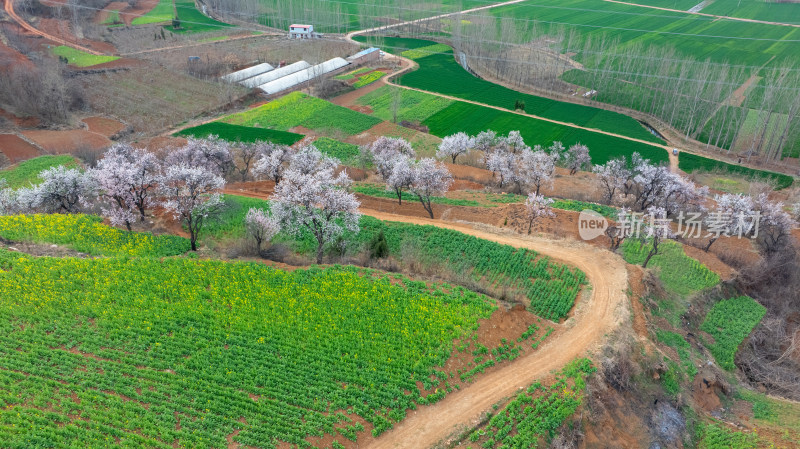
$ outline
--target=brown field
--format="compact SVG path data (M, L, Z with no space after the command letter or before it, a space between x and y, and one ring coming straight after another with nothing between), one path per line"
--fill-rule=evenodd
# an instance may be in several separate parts
M13 163L15 163L41 155L38 149L16 135L10 134L0 134L0 151Z
M102 117L88 117L81 120L88 126L88 130L91 132L103 135L103 136L110 137L125 129L125 124L113 119Z
M109 139L103 136L83 129L77 130L58 131L46 130L30 130L21 132L25 137L35 142L49 153L58 154L73 154L78 151L86 149L96 151L101 151L109 147L112 143Z

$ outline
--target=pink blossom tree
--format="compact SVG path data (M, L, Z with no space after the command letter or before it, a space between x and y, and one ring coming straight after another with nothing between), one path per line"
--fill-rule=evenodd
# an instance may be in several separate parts
M254 142L243 142L232 147L231 152L234 168L239 174L243 182L247 181L249 176L253 171L254 165L264 156L270 153L277 145L271 142L258 140Z
M145 211L154 204L153 196L160 176L161 164L157 156L144 149L138 149L128 144L116 144L107 151L92 172L104 204L101 210L114 226L125 225L130 232L132 223L145 218Z
M294 157L282 180L276 187L271 206L273 216L280 223L281 229L292 235L300 236L306 231L310 231L317 241L316 262L322 263L324 246L339 237L347 230L358 233L360 215L358 208L360 204L355 195L347 190L351 181L344 170L337 175L333 173L339 161L323 155L315 147L307 147Z
M271 240L280 230L280 223L272 216L267 212L261 209L250 208L247 213L244 220L247 233L256 241L258 253L261 253L262 244Z
M706 237L710 237L704 251L708 252L713 243L719 239L721 235L735 235L744 237L751 236L755 231L756 208L751 197L739 194L724 194L715 196L716 206L710 210L703 220L707 232Z
M436 155L438 158L443 159L448 157L452 159L452 163L455 164L457 157L468 153L474 146L475 142L473 138L463 132L457 132L459 133L444 137L439 145Z
M555 214L552 209L553 200L536 193L532 193L528 195L525 203L526 213L529 225L528 230L528 234L531 234L533 223L542 217L555 217Z
M252 173L256 178L265 177L274 181L276 185L280 182L282 178L287 165L294 153L293 149L289 146L266 143L260 147L260 156L253 166Z
M414 180L410 188L413 193L418 197L422 204L424 209L429 213L430 218L434 218L431 201L434 196L439 196L445 194L448 190L453 181L453 177L444 164L436 162L433 158L422 158L414 167Z
M392 163L392 170L390 175L386 182L387 189L394 191L398 198L398 203L402 205L402 191L410 188L414 181L415 177L415 172L412 159L405 155L397 155Z
M186 227L189 232L192 252L197 250L197 241L201 231L208 220L216 216L220 211L223 203L220 192L225 187L225 180L206 165L194 167L180 163L167 167L163 176L160 181L158 192L163 199L162 206Z

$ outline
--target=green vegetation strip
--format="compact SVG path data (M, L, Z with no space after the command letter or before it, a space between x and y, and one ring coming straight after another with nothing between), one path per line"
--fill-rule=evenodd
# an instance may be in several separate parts
M455 340L473 336L480 319L488 318L497 307L487 298L459 287L402 280L403 286L365 275L363 270L340 268L281 271L259 263L240 263L182 258L102 258L96 259L36 258L0 249L0 349L4 355L0 369L0 382L7 387L0 391L0 439L8 447L106 447L114 442L127 447L165 447L164 440L185 447L228 447L227 436L239 429L232 441L245 446L271 447L282 442L307 448L306 437L337 432L354 436L358 427L341 410L356 414L373 424L376 436L399 422L423 397L417 382L430 389L442 383L434 370L450 357ZM89 422L69 418L76 415L90 418Z
M173 0L160 0L158 4L151 10L142 16L134 18L131 23L134 25L141 25L153 23L170 22L174 16Z
M67 58L70 64L80 68L89 67L109 62L120 59L118 56L95 55L66 46L59 46L52 49L52 53L57 56Z
M314 140L313 145L322 152L330 156L337 158L343 165L351 165L355 163L360 153L359 147L356 145L338 141L337 140L325 137L321 137Z
M32 184L39 184L41 181L39 174L47 169L58 166L65 166L69 168L77 166L76 160L71 155L61 155L57 156L42 156L24 161L12 168L4 170L0 170L0 179L5 180L8 187L15 188L26 187Z
M615 207L600 204L568 199L557 199L553 202L552 207L558 209L576 211L580 212L586 209L594 211L608 218L617 219L618 211Z
M416 122L422 122L432 115L451 105L453 101L425 93L388 86L383 86L359 98L357 102L362 105L370 106L373 111L373 115L387 121L393 120L394 112L397 112L398 121L405 120Z
M761 320L766 312L766 308L747 295L721 301L715 304L709 312L700 328L714 338L714 343L708 345L711 352L722 367L728 370L735 369L734 358L739 346Z
M549 441L566 420L573 414L581 404L586 386L585 378L596 370L588 359L579 359L570 363L556 376L556 380L551 386L545 386L538 382L527 388L525 392L520 393L501 411L490 419L485 427L472 432L468 438L469 442L476 443L483 448L522 448L539 447L539 443Z
M681 245L671 241L664 241L659 246L659 254L653 256L647 267L658 267L658 275L668 290L682 296L686 296L713 286L719 283L720 277L701 263L685 254ZM638 265L642 265L652 246L649 242L644 244L634 239L628 239L623 242L621 249L626 262Z
M304 136L300 134L277 130L236 125L220 122L212 122L182 130L175 134L177 136L204 138L214 134L224 140L244 142L267 141L283 144L291 145L301 140Z
M353 87L357 89L368 85L378 80L386 74L386 73L377 70L365 75L360 77L358 81L353 84Z
M326 101L321 99L298 92L294 92L259 107L225 117L220 121L237 125L277 129L285 131L297 126L302 126L316 130L332 129L341 131L348 135L358 134L378 124L381 120Z
M793 184L794 180L791 176L762 170L759 170L715 160L684 152L679 155L679 168L688 173L699 171L728 174L744 177L749 180L773 182L778 190L789 187Z
M529 298L531 311L544 318L558 320L566 316L572 308L579 292L586 283L585 274L579 270L557 263L535 252L476 238L456 231L434 227L382 221L363 215L360 222L361 230L358 234L347 233L342 239L347 245L347 251L355 252L364 251L372 240L382 231L385 236L390 256L400 258L409 257L425 266L439 267L454 275L464 276L475 281L489 282L496 287L506 287L518 290ZM242 228L244 216L250 207L259 207L266 210L270 207L266 201L245 198L228 195L225 203L240 203L239 207L231 204L237 211L238 216L231 215L226 221L232 224L211 234L216 238L225 238L229 235L244 235ZM288 244L299 253L312 254L316 248L315 239L310 234L298 239L280 235L274 241Z
M344 74L335 76L334 79L341 80L348 80L354 78L354 77L363 73L369 72L373 68L369 67L362 67L360 68L355 70Z
M698 433L702 436L698 448L701 449L755 449L760 447L758 435L755 433L747 433L739 431L734 431L726 428L724 424L709 424L701 427Z
M93 255L118 256L139 256L162 257L182 254L189 250L189 243L187 239L171 235L156 236L149 233L128 232L102 224L102 219L96 216L84 215L64 215L56 214L42 215L25 215L0 216L0 237L13 241L64 245L77 251Z

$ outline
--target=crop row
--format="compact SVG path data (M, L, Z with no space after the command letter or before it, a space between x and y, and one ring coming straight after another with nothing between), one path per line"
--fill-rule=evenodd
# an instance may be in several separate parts
M120 256L139 256L162 257L182 254L189 250L189 243L187 239L176 236L123 231L103 224L100 217L88 215L35 214L31 215L18 215L0 216L0 237L8 240L38 243L49 243L65 245L78 251L93 255Z
M729 370L735 369L734 358L739 346L761 320L766 312L766 308L746 295L717 302L712 308L707 315L701 329L709 334L714 338L714 342L709 345L709 349L722 367Z
M379 119L352 110L299 92L294 92L266 104L243 112L224 117L221 121L227 123L244 126L276 129L285 131L297 126L302 126L312 129L337 129L349 135L358 134L380 123Z
M353 412L382 429L403 417L421 395L416 382L435 387L439 381L432 371L449 359L455 338L468 338L477 328L478 319L488 317L496 306L484 297L461 288L406 281L403 288L352 269L339 268L279 271L261 264L177 259L74 259L34 258L0 251L0 308L0 379L7 387L0 395L0 438L6 447L105 447L116 438L124 446L166 447L172 444L199 448L224 446L233 429L242 429L234 441L254 447L274 447L281 441L308 447L305 437L331 432L349 419L339 411Z
M215 135L224 140L235 142L245 142L268 141L280 144L291 145L303 139L303 135L279 130L236 125L220 122L213 122L181 130L174 135L179 136L204 138L210 135Z
M659 253L651 258L650 266L662 268L658 274L667 289L682 296L686 296L713 286L720 282L719 276L697 260L686 255L681 245L670 241L659 244ZM642 264L653 244L645 243L632 239L626 239L622 245L623 255L627 263L636 264Z

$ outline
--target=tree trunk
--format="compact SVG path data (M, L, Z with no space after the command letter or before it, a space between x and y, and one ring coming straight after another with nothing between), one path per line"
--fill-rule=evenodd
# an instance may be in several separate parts
M316 256L316 263L318 264L322 264L324 242L320 241L319 240L318 244Z
M457 155L453 155L452 158L452 163L455 164L456 159L458 155L456 154Z
M646 268L649 262L653 256L658 254L658 243L656 239L654 237L653 244L653 245L646 258L642 266L644 268Z
M402 205L402 190L400 189L395 189L398 199L399 205Z
M530 235L532 230L532 225L534 221L534 220L532 217L529 221L529 225L528 229L527 234Z
M418 195L424 209L428 212L431 219L434 219L434 216L431 203L429 199L426 201L423 197Z
M704 251L707 252L708 252L713 243L718 239L716 238L711 238L706 246L705 245Z

